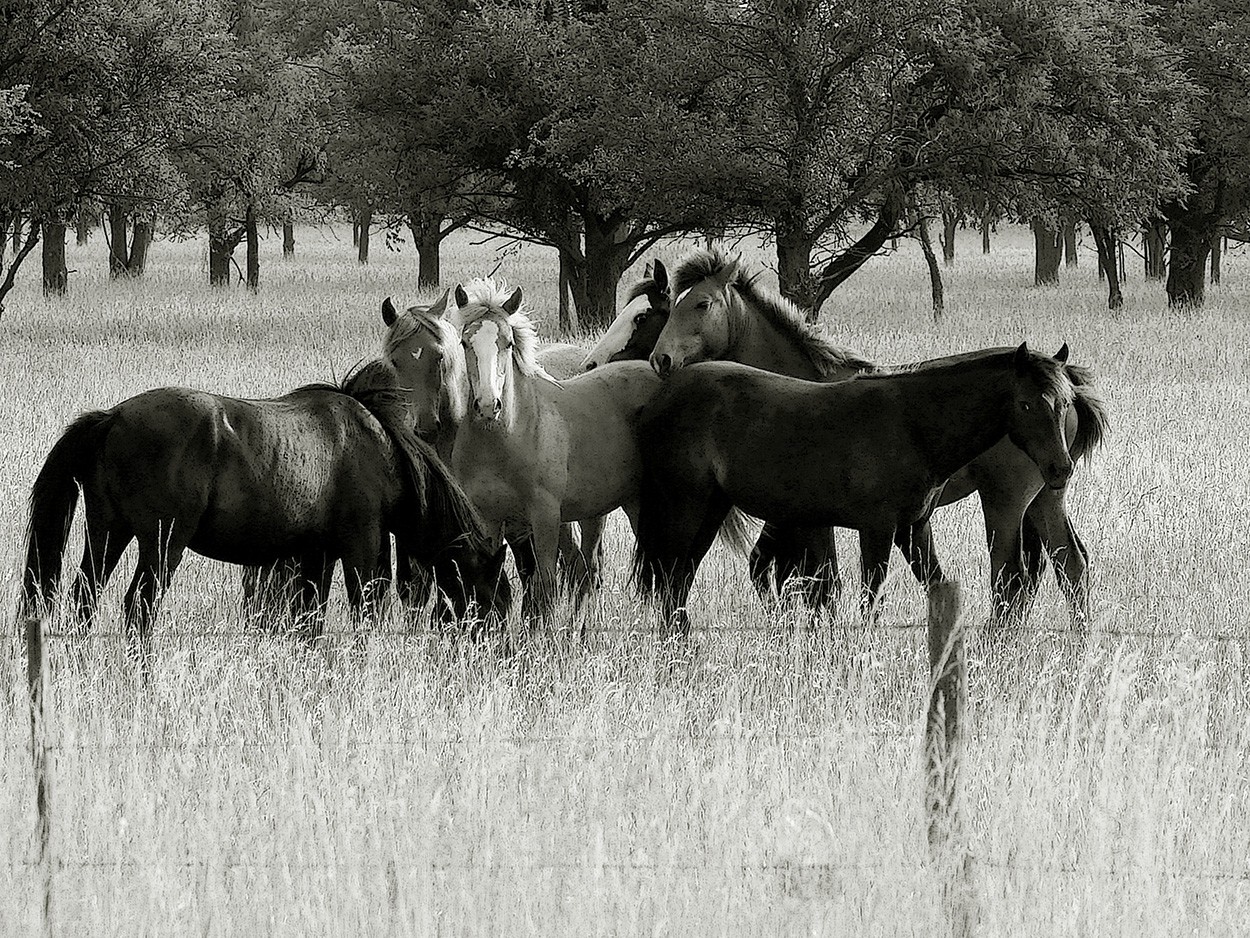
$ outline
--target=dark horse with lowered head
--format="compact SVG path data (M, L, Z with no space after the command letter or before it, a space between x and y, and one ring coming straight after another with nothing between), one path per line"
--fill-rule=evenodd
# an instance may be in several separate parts
M84 413L56 441L33 485L23 590L24 612L35 615L53 603L80 485L85 506L86 542L73 593L76 615L85 623L94 613L98 596L131 541L138 540L138 565L125 598L126 630L145 673L150 665L150 634L157 603L187 549L229 563L274 568L293 558L298 571L297 612L313 613L313 634L319 633L335 562L341 562L349 601L356 616L366 611L377 585L390 580L390 534L410 560L432 569L455 615L464 616L473 602L487 614L505 614L511 599L501 553L491 550L475 511L447 469L413 431L403 402L378 362L359 370L340 385L309 385L276 399L244 400L183 388L160 388L137 395L107 410Z
M735 258L716 248L693 251L677 268L670 287L668 271L659 259L631 292L630 300L645 296L648 308L623 315L586 358L587 368L609 361L651 357L660 371L703 360L730 360L813 381L840 381L864 371L890 371L833 344L812 329L797 308L747 275ZM977 490L981 497L990 556L995 615L1014 621L1024 618L1048 558L1054 558L1056 577L1069 602L1075 625L1088 618L1088 554L1066 511L1065 488L1048 489L1029 459L1006 439L1001 441L951 476L938 505L952 504ZM752 577L761 593L768 591L770 571L779 589L789 577L799 575L804 599L817 606L832 602L837 594L836 554L831 530L803 525L783 528L767 524L752 555ZM1108 417L1088 369L1068 363L1064 365L1076 391L1065 427L1073 460L1087 455L1101 443ZM677 295L675 313L670 298Z
M823 384L796 379L729 362L694 363L673 373L640 416L640 441L644 464L634 571L635 583L644 595L659 593L666 624L688 631L686 603L698 566L732 506L775 524L849 527L860 533L865 610L874 611L897 532L910 532L907 554L919 578L930 583L940 578L927 522L949 477L1005 436L1029 456L1051 488L1066 484L1073 467L1063 427L1075 390L1063 366L1067 346L1054 358L1034 354L1023 344L1014 350L986 350L917 369Z

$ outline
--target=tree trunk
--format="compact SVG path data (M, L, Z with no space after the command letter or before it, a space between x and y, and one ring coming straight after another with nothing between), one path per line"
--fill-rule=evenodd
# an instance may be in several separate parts
M822 269L817 279L819 285L811 305L809 315L818 317L819 309L837 287L851 276L889 240L894 240L895 228L905 212L902 192L889 195L881 205L878 217L871 228L855 243L841 253Z
M954 266L956 255L955 237L960 215L943 199L941 203L941 213L943 228L940 240L942 248L944 266ZM928 237L927 226L927 221L921 216L921 222L926 225L925 237ZM928 251L932 253L931 238Z
M352 244L354 248L358 248L360 239L360 227L358 214L353 208L350 213L352 229Z
M443 238L442 228L444 216L439 213L415 210L408 213L408 223L418 255L418 287L424 289L433 289L439 286L441 279L441 242Z
M1069 268L1078 267L1076 225L1073 221L1065 219L1062 223L1062 234L1063 254L1065 266Z
M140 277L145 273L146 265L146 260L153 235L153 219L144 217L137 217L134 222L127 266L127 273L133 277Z
M284 258L289 258L294 256L295 252L295 230L293 213L289 211L283 220L283 254Z
M43 292L45 297L62 296L66 293L68 277L65 248L66 226L63 222L48 221L42 224L42 266Z
M1166 285L1169 307L1201 307L1204 301L1206 262L1217 227L1217 219L1213 214L1196 207L1174 204L1165 208L1170 238L1170 257Z
M3 300L13 288L17 272L23 262L32 251L38 242L40 234L40 226L32 224L28 224L26 240L15 250L13 259L10 264L2 282L0 282L0 316L4 310ZM20 226L20 216L15 216L13 222L15 229Z
M572 285L576 263L564 249L557 249L559 264L558 313L558 327L561 335L568 336L573 334L574 326L572 311Z
M224 209L219 203L210 202L208 208L209 254L209 282L212 287L227 287L231 284L230 265L233 246L228 243L227 221Z
M981 229L981 244L983 256L991 253L991 242L990 238L991 228L991 218L987 215L982 218Z
M578 325L582 331L596 333L604 331L615 320L617 289L628 259L629 245L623 241L628 230L625 224L587 212L583 216L585 265L582 273L584 301L577 304Z
M1090 221L1090 229L1096 246L1100 276L1105 276L1108 286L1108 309L1115 312L1123 307L1123 298L1120 285L1121 281L1118 265L1118 237L1114 229Z
M90 212L85 204L80 204L77 209L75 219L76 244L80 247L86 246L89 242L89 235L93 219Z
M369 256L370 230L372 222L373 210L372 205L365 205L360 208L358 219L359 228L356 241L358 252L358 262L362 265L368 264Z
M1163 279L1166 271L1166 228L1164 220L1160 218L1153 218L1145 224L1143 232L1143 249L1145 272L1145 279L1150 280L1156 280Z
M109 269L110 279L116 279L127 272L129 258L128 253L127 213L120 205L110 204L108 209L109 247Z
M779 216L774 222L778 268L779 292L803 309L809 322L815 322L819 312L815 302L816 296L816 282L812 275L811 264L812 239L799 219Z
M23 216L20 211L14 214L11 238L11 244L13 252L17 254L23 246L22 234L23 224Z
M918 205L913 204L911 209L913 225L925 259L929 274L934 322L941 322L944 310L944 291L939 268L933 246L928 224L928 219L920 210ZM943 208L943 224L946 228L947 213Z
M9 227L13 220L10 215L0 208L0 272L3 272L4 264L4 257L9 244L9 238L10 234Z
M246 283L249 290L255 294L259 289L259 274L260 270L258 226L255 204L249 201L245 216L246 256Z
M1061 244L1058 231L1048 221L1036 216L1031 223L1035 244L1035 286L1059 283L1059 266L1061 258Z
M1221 260L1222 254L1221 245L1222 235L1220 230L1217 225L1216 233L1211 243L1210 276L1210 281L1212 285L1217 285L1220 283L1221 271Z

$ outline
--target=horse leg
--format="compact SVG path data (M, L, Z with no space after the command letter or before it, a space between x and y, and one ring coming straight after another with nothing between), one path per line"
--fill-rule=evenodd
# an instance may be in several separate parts
M576 589L574 595L574 615L578 614L591 594L602 587L603 546L602 536L606 523L607 515L582 520L579 524L581 538L579 550L583 572L581 578L574 585Z
M89 627L95 615L100 595L119 562L132 537L109 525L108 519L90 512L87 519L86 539L78 573L72 585L72 599L76 620L82 628Z
M549 502L544 506L540 506L538 512L531 516L531 540L534 564L529 588L522 605L522 616L532 622L545 621L549 618L558 592L557 565L560 532L559 507L553 502Z
M879 612L880 593L888 572L890 557L895 537L895 528L876 528L860 529L860 543L862 584L861 599L861 614L865 623L872 623L876 619Z
M927 517L911 525L900 525L895 532L895 543L906 558L917 581L923 586L929 588L945 579L937 556L930 523L930 519Z
M429 598L434 586L434 580L430 571L420 564L415 562L406 547L403 539L397 536L396 541L395 575L397 595L405 608L414 609L423 606Z
M777 567L779 563L777 555L779 535L777 526L766 522L749 556L749 572L751 581L761 601L767 602L778 598L784 579L783 575Z
M698 568L714 542L732 506L731 502L723 492L714 489L704 506L702 518L695 530L688 549L679 564L673 578L673 588L667 596L666 621L670 623L674 634L681 639L687 638L690 631L688 600Z
M581 548L572 523L560 524L558 539L557 558L557 567L562 586L571 595L576 596L582 589L588 574Z
M1057 581L1068 602L1072 629L1083 629L1088 621L1088 552L1072 524L1064 501L1066 489L1043 489L1030 505L1026 513L1027 521L1035 530L1042 549L1039 553L1052 559Z
M139 541L139 553L137 567L125 598L125 628L130 654L136 659L140 673L145 682L150 680L153 661L151 638L153 624L159 603L185 551L186 541L180 537L175 541L174 524L166 529L167 537L162 537L159 529L156 536L140 536Z
M311 553L302 556L299 561L300 572L299 587L292 596L292 615L311 645L323 636L329 595L334 569L334 558L322 553Z
M1026 508L1037 491L1031 486L1020 486L1017 480L1009 480L1005 485L983 484L980 491L990 560L991 590L993 603L992 624L1022 623L1028 611L1027 581L1021 545L1021 523Z

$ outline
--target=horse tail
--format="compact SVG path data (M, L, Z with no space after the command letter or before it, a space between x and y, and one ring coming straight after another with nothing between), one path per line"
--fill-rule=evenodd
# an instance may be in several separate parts
M71 423L51 449L32 487L23 583L24 613L34 615L40 603L49 604L61 577L63 557L79 495L79 484L95 463L102 439L111 422L112 414L107 411L93 411L81 415Z
M754 538L758 536L755 532L750 516L736 507L732 507L725 519L718 533L719 540L742 557L749 557L754 549Z
M1110 426L1110 420L1106 402L1093 384L1093 371L1083 366L1067 365L1066 369L1075 391L1073 403L1078 419L1078 427L1070 449L1073 460L1087 458L1103 443Z

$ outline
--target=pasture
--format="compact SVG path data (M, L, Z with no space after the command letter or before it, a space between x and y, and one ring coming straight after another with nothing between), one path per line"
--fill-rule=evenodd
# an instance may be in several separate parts
M618 513L608 528L607 578L583 646L561 633L510 659L412 627L392 611L356 657L343 636L324 655L266 635L239 615L239 571L188 556L157 621L153 686L141 691L116 639L130 557L106 592L94 638L79 649L51 642L54 902L58 934L782 934L930 935L944 932L944 865L927 851L921 740L928 685L923 596L896 553L879 627L862 629L849 599L810 636L790 611L765 608L748 585L744 560L718 544L700 571L690 606L697 654L673 673L657 662L654 615L637 604L626 582L630 533ZM1023 340L1049 353L1068 341L1074 362L1094 367L1113 416L1110 443L1073 477L1069 508L1091 555L1093 624L1076 636L1050 572L1027 628L993 643L980 632L989 606L984 531L975 498L938 512L932 521L942 560L965 587L971 700L962 803L980 933L990 935L1237 934L1250 918L1250 587L1243 571L1250 553L1250 257L1234 251L1201 313L1177 315L1133 262L1123 316L1109 316L1090 248L1058 288L1034 289L1028 233L1005 231L982 258L976 232L962 232L942 325L930 322L927 276L916 244L875 259L833 296L823 321L834 336L882 362L901 362ZM14 608L30 485L51 444L72 416L158 385L187 385L238 396L273 396L310 381L332 380L379 350L382 298L417 301L415 255L377 250L366 268L332 231L305 229L292 262L268 239L260 295L208 292L204 243L156 243L144 282L108 283L102 239L70 252L70 296L50 304L38 297L37 265L28 263L0 324L0 591ZM40 905L23 650L10 636L0 666L0 934L35 929ZM527 248L505 257L497 275L522 288L551 339L557 267L548 252ZM466 235L447 247L442 264L447 281L491 272L499 258ZM839 538L843 573L856 571L856 542ZM330 612L330 632L348 627L341 589Z

